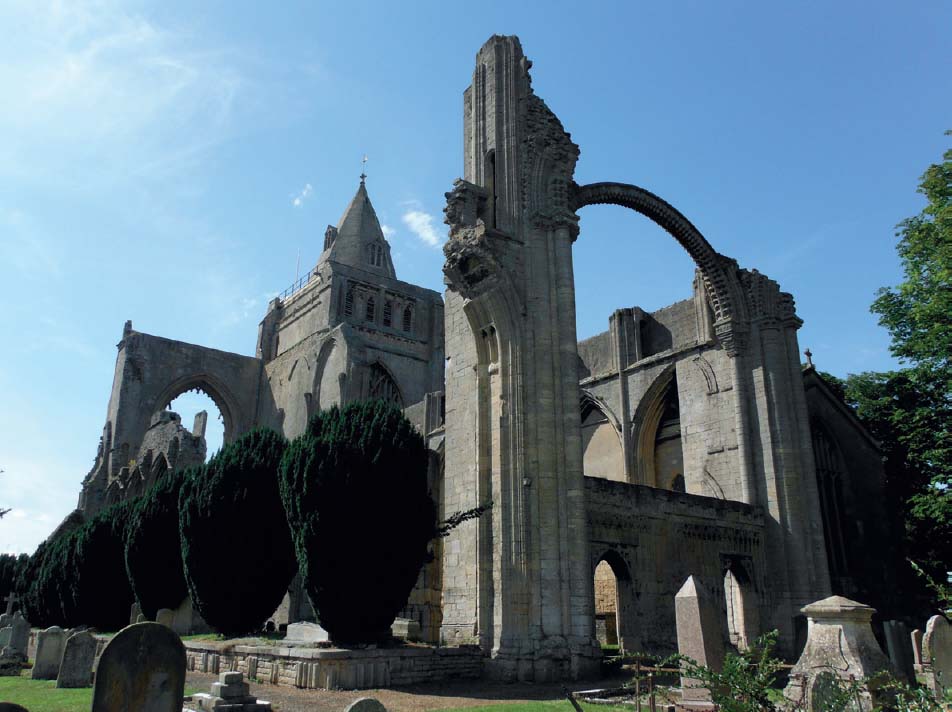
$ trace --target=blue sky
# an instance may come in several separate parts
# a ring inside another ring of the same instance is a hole
[[[820,368],[839,374],[891,368],[887,336],[867,309],[877,288],[899,281],[893,226],[922,207],[917,178],[948,146],[952,115],[948,42],[952,5],[947,2],[889,3],[618,2],[346,3],[46,3],[16,0],[0,4],[0,91],[0,331],[0,504],[15,510],[0,521],[0,551],[31,551],[75,505],[80,483],[92,464],[105,416],[118,341],[126,318],[142,331],[252,355],[267,300],[293,281],[298,255],[305,271],[319,255],[325,225],[335,223],[355,191],[363,154],[368,154],[368,190],[391,242],[399,277],[441,291],[442,196],[462,170],[461,93],[470,80],[476,50],[493,33],[518,34],[533,65],[533,85],[581,146],[578,181],[615,180],[641,184],[674,204],[697,225],[717,250],[767,274],[793,293],[805,324],[799,335]],[[586,207],[575,252],[580,338],[602,331],[613,308],[634,305],[652,310],[688,296],[694,267],[675,242],[644,218],[614,207]],[[198,402],[180,404],[188,425]]]

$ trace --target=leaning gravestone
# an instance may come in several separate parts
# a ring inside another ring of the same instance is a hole
[[[119,632],[106,646],[100,658],[97,670],[91,712],[181,712],[183,704],[186,664],[186,651],[180,639],[167,627],[157,623],[147,622],[130,625]]]
[[[675,597],[675,606],[678,648],[680,654],[717,672],[721,670],[724,657],[723,641],[716,610],[705,590],[694,576],[689,576]],[[710,702],[710,691],[701,686],[699,681],[682,673],[682,700],[687,701],[699,701]]]
[[[80,631],[69,636],[66,641],[57,678],[56,688],[74,688],[89,687],[92,682],[92,670],[98,646],[98,642],[94,636],[87,631]]]
[[[166,608],[162,608],[157,611],[156,618],[156,623],[163,625],[171,629],[174,621],[175,612],[173,610]]]
[[[930,665],[933,679],[930,686],[941,698],[945,691],[952,688],[952,627],[943,616],[935,615],[927,621],[926,631],[923,637],[922,652],[923,661],[926,665]]]
[[[57,678],[66,640],[66,632],[58,626],[53,626],[37,633],[35,660],[31,676],[34,680],[51,680]]]

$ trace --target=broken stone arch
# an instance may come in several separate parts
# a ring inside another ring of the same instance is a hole
[[[221,414],[224,426],[223,443],[230,443],[237,435],[235,426],[236,420],[236,415],[239,411],[237,400],[226,386],[213,377],[207,374],[200,374],[179,379],[167,385],[160,393],[156,400],[156,406],[152,412],[168,407],[173,400],[184,393],[192,390],[196,390],[205,394],[213,401]]]
[[[676,239],[698,266],[714,313],[715,325],[723,336],[727,336],[731,325],[744,321],[746,311],[736,274],[736,262],[716,252],[696,227],[679,211],[661,198],[647,190],[630,184],[611,182],[600,182],[574,187],[573,202],[572,206],[575,211],[588,205],[611,204],[631,209],[650,219]],[[730,354],[734,350],[733,339],[723,339]]]

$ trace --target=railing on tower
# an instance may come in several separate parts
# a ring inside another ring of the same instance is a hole
[[[306,286],[311,280],[317,276],[317,270],[314,268],[301,277],[289,286],[289,287],[279,294],[279,299],[283,301],[292,296]]]

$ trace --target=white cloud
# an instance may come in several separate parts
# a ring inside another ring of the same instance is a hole
[[[406,212],[402,217],[404,224],[423,242],[429,246],[434,247],[438,247],[443,243],[443,238],[435,225],[435,217],[420,210],[413,209]]]
[[[311,183],[306,183],[304,187],[296,195],[292,194],[292,203],[294,207],[301,207],[304,201],[312,194],[313,190]]]
[[[389,240],[396,234],[396,229],[391,226],[386,224],[382,224],[381,229],[383,233],[385,238]]]

